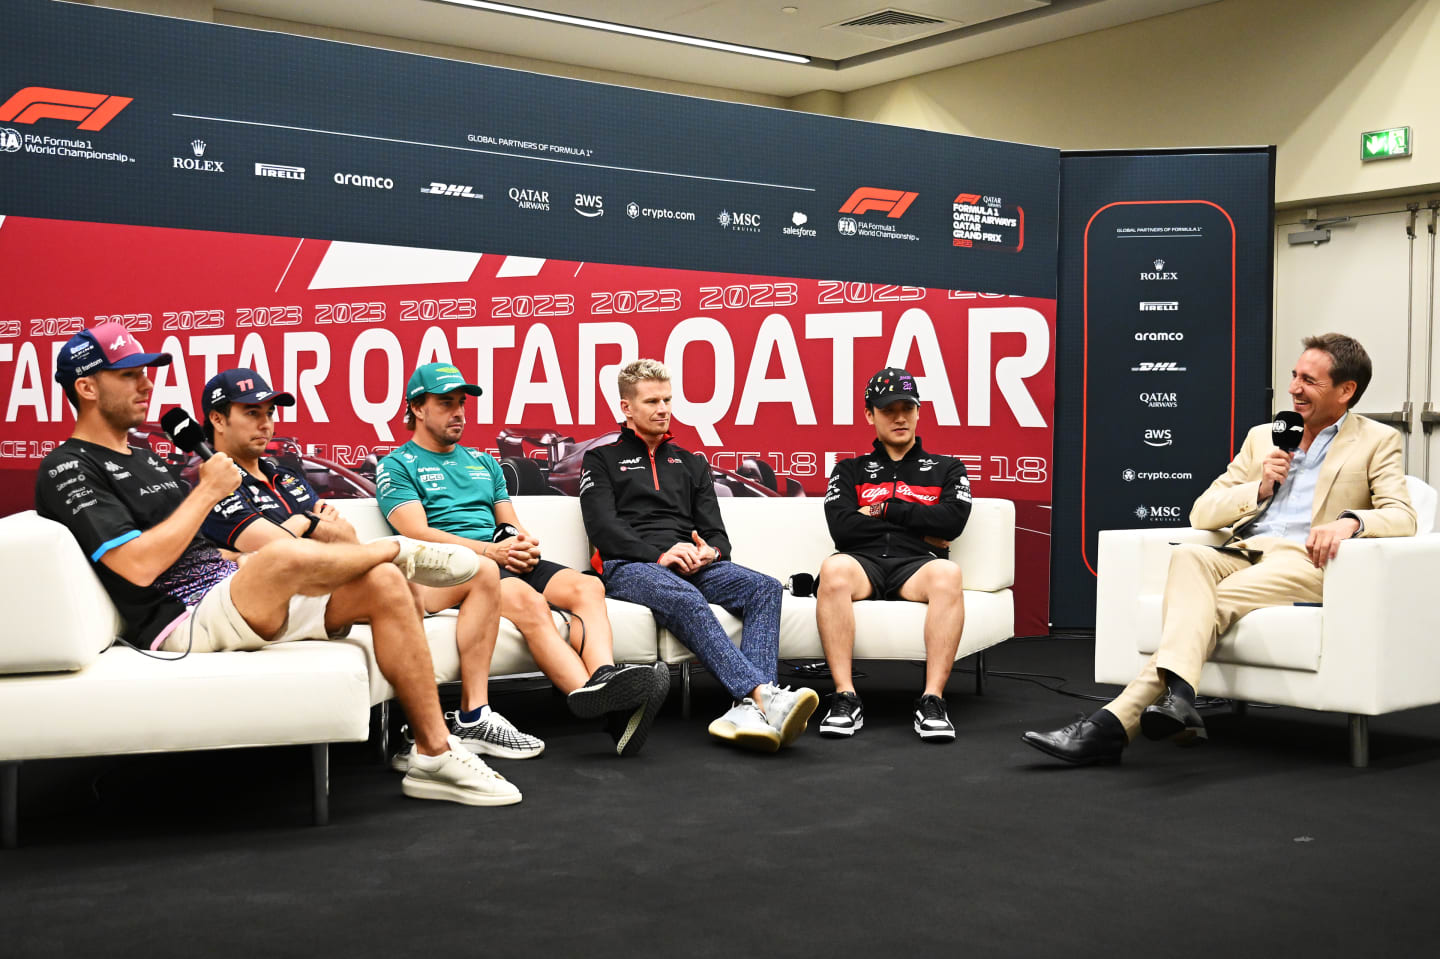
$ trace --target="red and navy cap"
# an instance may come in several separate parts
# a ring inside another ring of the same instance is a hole
[[[911,374],[901,368],[886,368],[877,372],[870,378],[865,391],[865,401],[867,405],[877,408],[883,408],[895,402],[904,400],[919,404],[920,400],[915,379]]]
[[[110,321],[77,333],[62,346],[58,356],[55,380],[62,385],[72,385],[77,379],[105,370],[115,370],[168,365],[174,360],[169,353],[146,353],[138,342],[121,323]]]
[[[202,416],[207,417],[213,406],[221,402],[256,404],[272,401],[278,406],[291,406],[295,404],[294,396],[288,392],[274,391],[260,374],[250,368],[238,368],[221,372],[207,381],[201,395]]]

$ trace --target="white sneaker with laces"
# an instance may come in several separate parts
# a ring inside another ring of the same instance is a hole
[[[774,683],[768,683],[763,687],[765,704],[763,711],[766,719],[774,726],[780,736],[782,745],[791,745],[804,731],[810,717],[818,706],[819,696],[814,690],[804,686],[796,689],[780,686]]]
[[[478,806],[499,806],[519,803],[523,799],[520,790],[461,745],[457,737],[451,736],[448,740],[450,748],[438,756],[427,756],[412,748],[407,772],[401,784],[405,795],[415,798],[443,800]]]
[[[473,578],[479,568],[478,556],[473,550],[459,545],[427,542],[402,536],[391,536],[376,541],[393,541],[399,544],[399,551],[391,562],[398,567],[409,581],[425,586],[443,588],[463,584]]]
[[[776,752],[781,746],[781,736],[776,727],[769,723],[753,700],[747,697],[710,724],[708,730],[711,735],[740,747],[765,752]]]

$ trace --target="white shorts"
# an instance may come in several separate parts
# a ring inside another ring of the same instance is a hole
[[[287,619],[273,638],[266,640],[261,638],[235,608],[231,594],[232,574],[210,589],[184,620],[179,623],[164,640],[161,649],[174,652],[210,652],[259,650],[268,645],[301,640],[342,638],[349,633],[349,626],[334,634],[326,633],[325,616],[330,596],[292,596],[289,603]]]

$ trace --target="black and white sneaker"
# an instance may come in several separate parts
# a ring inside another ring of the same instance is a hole
[[[646,703],[650,697],[655,680],[652,668],[646,665],[601,665],[585,684],[567,695],[566,704],[574,716],[585,719],[594,718],[618,711],[630,712]]]
[[[914,715],[914,730],[924,741],[949,742],[955,740],[955,730],[948,717],[945,699],[934,695],[924,695],[916,701]]]
[[[862,728],[864,723],[862,702],[855,692],[838,692],[833,694],[830,706],[818,729],[820,736],[839,738],[852,736]]]
[[[651,667],[638,667],[650,674],[650,689],[645,702],[636,709],[611,712],[606,717],[607,729],[615,743],[616,754],[622,757],[631,757],[638,753],[645,743],[651,728],[668,695],[670,683],[670,673],[668,665],[662,662],[658,662]]]
[[[543,753],[545,745],[541,739],[520,731],[492,707],[474,724],[465,724],[460,721],[458,711],[446,712],[450,732],[471,753],[511,759],[525,759],[537,757]]]

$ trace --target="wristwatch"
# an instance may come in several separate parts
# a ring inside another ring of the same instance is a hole
[[[321,521],[319,516],[309,511],[305,511],[301,514],[305,516],[309,519],[309,524],[306,530],[301,534],[301,538],[310,538]]]

